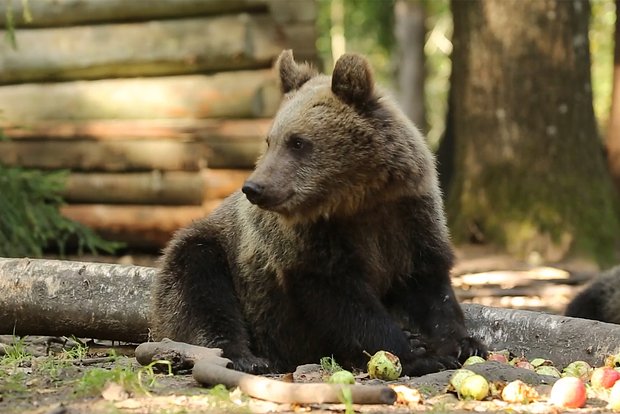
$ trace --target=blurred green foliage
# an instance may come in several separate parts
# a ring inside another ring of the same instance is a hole
[[[122,244],[103,240],[90,229],[61,215],[58,207],[64,204],[61,195],[67,175],[66,170],[46,173],[40,171],[0,166],[0,255],[5,257],[42,256],[45,247],[56,247],[63,256],[68,242],[76,242],[79,255],[86,249],[93,253],[102,252],[113,253]]]
[[[61,215],[59,208],[64,204],[61,194],[64,188],[68,171],[61,170],[50,172],[35,170],[7,167],[0,164],[0,257],[41,257],[45,249],[49,247],[56,250],[64,257],[67,242],[76,243],[77,253],[81,254],[86,250],[94,254],[101,252],[112,254],[125,244],[104,240],[90,229]],[[8,140],[1,129],[0,130],[0,141]]]
[[[452,48],[451,40],[453,25],[449,0],[409,0],[422,2],[426,12],[426,41],[424,46],[426,61],[425,102],[428,127],[427,136],[431,146],[436,147],[444,131],[451,66],[450,55]],[[393,12],[395,0],[343,0],[345,11],[344,29],[347,45],[347,51],[362,53],[368,57],[374,68],[379,82],[389,89],[394,89],[394,68],[398,63],[394,61],[395,41],[394,34],[394,17]],[[613,37],[616,14],[614,0],[591,0],[592,15],[590,29],[590,39],[592,62],[592,83],[594,98],[594,107],[601,133],[605,135],[611,100],[613,61]],[[332,0],[318,0],[319,10],[317,22],[319,34],[317,46],[327,73],[331,72],[333,65],[331,53],[331,31],[330,8]]]
[[[616,12],[615,5],[613,0],[591,0],[591,18],[589,35],[592,60],[591,69],[594,111],[598,121],[599,129],[602,135],[606,134],[608,119],[610,111],[612,90],[613,86],[613,71],[614,27],[616,19]]]

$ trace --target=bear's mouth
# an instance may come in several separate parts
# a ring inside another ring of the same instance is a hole
[[[251,200],[249,197],[248,199],[251,203],[264,210],[271,211],[279,213],[284,213],[288,210],[286,206],[291,198],[292,199],[295,193],[290,193],[284,195],[280,197],[262,197],[258,200]]]

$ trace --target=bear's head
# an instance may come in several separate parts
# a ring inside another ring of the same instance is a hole
[[[420,133],[399,109],[375,87],[371,69],[365,58],[354,54],[344,54],[336,63],[332,77],[320,75],[307,64],[296,65],[291,51],[284,51],[277,60],[276,69],[279,75],[284,99],[274,119],[267,137],[267,149],[258,160],[255,170],[244,184],[242,190],[250,202],[263,209],[277,213],[293,221],[311,221],[322,217],[347,216],[406,195],[418,195],[436,189],[436,176],[433,157]]]

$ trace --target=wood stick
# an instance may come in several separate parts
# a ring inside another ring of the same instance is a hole
[[[183,369],[191,369],[198,360],[207,360],[211,364],[224,367],[231,363],[229,359],[222,357],[222,350],[218,348],[209,348],[186,343],[173,341],[165,337],[161,342],[146,342],[141,344],[136,348],[135,353],[136,360],[142,365],[147,365],[158,360],[167,360],[173,364],[173,370],[176,371]]]
[[[356,385],[345,385],[310,383],[296,384],[283,382],[267,378],[244,373],[213,364],[206,360],[198,360],[195,364],[193,370],[193,377],[201,384],[210,386],[220,384],[230,387],[238,387],[249,396],[256,398],[281,403],[293,403],[302,404],[339,403],[343,402],[342,388],[348,388],[351,392],[352,402],[356,404],[393,404],[396,400],[396,393],[390,388],[386,386]]]
[[[22,47],[14,51],[9,42],[0,42],[0,64],[1,82],[5,84],[57,80],[90,79],[131,76],[154,76],[255,68],[269,68],[274,60],[285,46],[283,37],[276,24],[268,13],[189,18],[172,20],[155,20],[143,22],[71,26],[62,28],[16,29],[16,36]]]

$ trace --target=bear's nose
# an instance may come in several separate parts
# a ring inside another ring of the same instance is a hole
[[[252,181],[246,181],[242,187],[242,191],[246,196],[251,203],[256,204],[260,201],[264,193],[264,188],[262,185]]]

